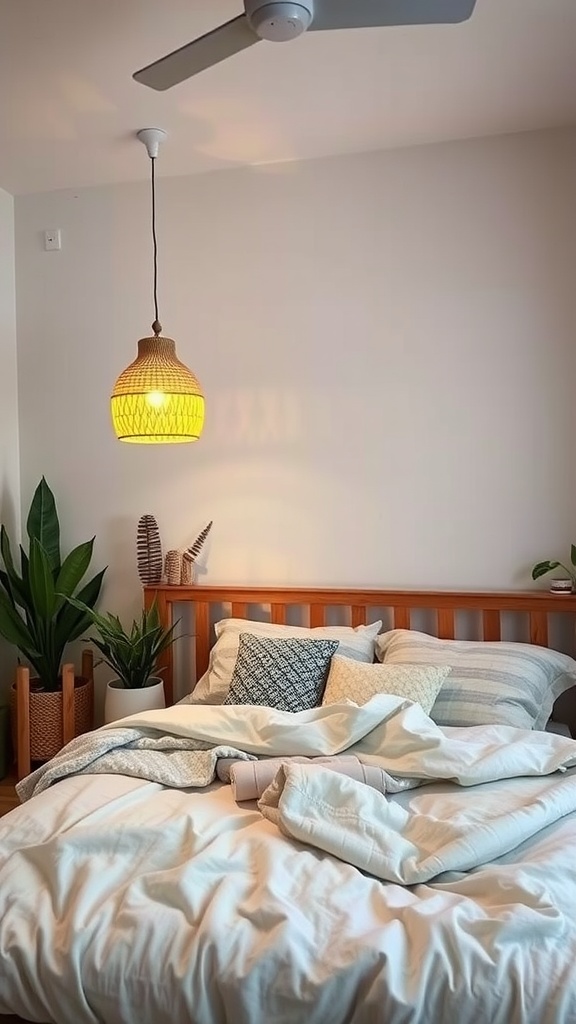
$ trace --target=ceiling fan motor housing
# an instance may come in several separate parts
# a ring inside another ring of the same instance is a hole
[[[313,16],[313,5],[311,0],[304,4],[288,2],[264,3],[260,0],[245,0],[245,9],[248,20],[255,33],[262,39],[279,42],[290,41],[305,32],[311,24]]]

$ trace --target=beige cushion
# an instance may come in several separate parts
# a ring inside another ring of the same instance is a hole
[[[368,626],[350,627],[321,627],[311,628],[276,624],[236,618],[222,619],[214,625],[217,641],[211,650],[208,670],[199,681],[189,698],[189,703],[222,704],[228,693],[238,654],[240,633],[245,633],[273,639],[299,639],[338,640],[338,652],[348,658],[373,663],[376,637],[382,625],[380,620]]]
[[[336,655],[332,659],[322,705],[338,703],[348,699],[361,706],[377,694],[394,694],[418,703],[428,715],[443,684],[450,671],[450,667],[442,666],[429,667],[410,665],[365,664]]]

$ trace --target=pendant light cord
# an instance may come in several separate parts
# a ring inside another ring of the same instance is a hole
[[[152,223],[153,255],[153,285],[154,307],[155,320],[152,326],[154,332],[157,336],[162,332],[162,327],[159,321],[158,298],[158,248],[156,230],[156,207],[155,184],[155,167],[156,157],[151,157],[151,189]]]

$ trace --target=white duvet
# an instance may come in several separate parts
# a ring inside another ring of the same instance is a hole
[[[415,709],[388,707],[379,724],[359,736],[352,728],[353,751],[398,776],[453,779],[385,797],[319,768],[309,773],[289,766],[264,797],[274,812],[283,804],[288,815],[278,824],[263,817],[256,805],[235,806],[228,786],[180,791],[125,776],[85,775],[65,779],[0,820],[0,1013],[15,1013],[34,1021],[166,1024],[443,1024],[572,1024],[576,1021],[576,773],[568,766],[576,762],[576,743],[562,737],[504,729],[439,730]],[[310,748],[313,733],[331,736],[345,750],[348,711],[336,708],[334,717],[308,712],[308,720],[291,717],[291,753],[333,753]],[[272,715],[259,734],[249,715],[235,735],[276,754],[279,720]],[[190,729],[190,720],[172,708],[161,720],[174,732]],[[386,871],[399,881],[383,882],[373,876]]]

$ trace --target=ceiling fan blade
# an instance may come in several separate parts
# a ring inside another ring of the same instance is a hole
[[[163,91],[185,80],[260,41],[249,25],[247,17],[243,14],[189,43],[133,74],[135,80],[156,90]]]
[[[404,25],[454,23],[465,21],[470,17],[474,9],[476,0],[315,0],[313,21],[308,31],[365,27],[394,26]]]

